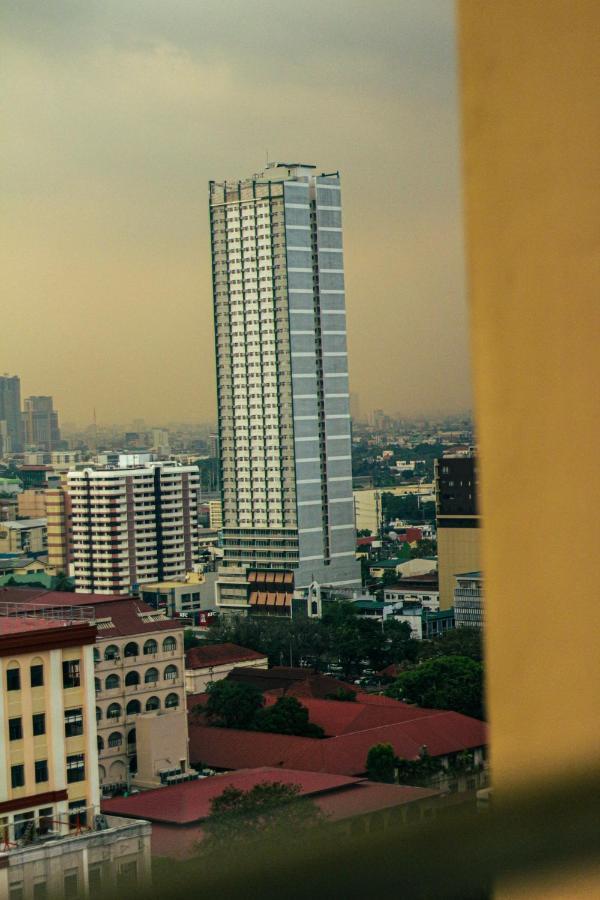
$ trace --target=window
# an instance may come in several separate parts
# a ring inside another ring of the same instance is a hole
[[[178,671],[177,667],[173,665],[170,665],[165,668],[164,675],[165,680],[176,680],[178,676]]]
[[[68,661],[64,661],[62,665],[63,671],[63,686],[65,689],[79,687],[81,683],[80,670],[80,660],[70,660]]]
[[[104,654],[104,660],[114,660],[119,658],[119,649],[117,645],[110,645],[106,647]]]
[[[42,735],[46,733],[45,720],[45,713],[37,713],[32,715],[32,728],[34,736]]]
[[[11,884],[9,890],[9,900],[23,900],[24,895],[22,882]]]
[[[6,687],[7,691],[15,691],[20,690],[20,669],[16,667],[7,669],[6,675]]]
[[[46,900],[48,895],[47,890],[47,883],[44,881],[36,881],[33,886],[33,900]]]
[[[151,711],[160,709],[160,702],[158,697],[152,696],[147,700],[146,705],[146,711]]]
[[[168,652],[174,651],[177,647],[177,643],[175,638],[169,635],[163,642],[163,651]]]
[[[69,802],[68,808],[69,812],[69,827],[72,829],[87,825],[87,811],[83,800]]]
[[[65,726],[65,737],[67,738],[83,734],[83,723],[82,708],[74,708],[65,710],[64,718]]]
[[[179,703],[179,698],[177,694],[173,693],[166,696],[165,703],[165,707],[170,708],[178,707]]]
[[[36,687],[43,686],[44,682],[44,668],[42,664],[38,664],[30,666],[30,678],[31,688]]]
[[[12,788],[16,788],[23,787],[25,783],[24,772],[24,766],[21,764],[11,766],[11,784]]]
[[[102,890],[103,882],[103,864],[100,862],[89,864],[88,869],[88,886],[89,896],[92,898],[100,896],[103,892]]]
[[[22,721],[21,717],[9,718],[9,741],[21,740],[23,736],[22,725]]]
[[[152,639],[146,641],[144,645],[143,650],[144,655],[155,654],[158,650],[158,646],[156,641]]]
[[[119,887],[134,886],[137,882],[137,861],[135,860],[125,862],[121,863],[118,870],[117,881]]]
[[[66,764],[67,772],[67,782],[70,783],[79,782],[85,780],[85,763],[84,754],[75,754],[67,756]]]
[[[114,732],[109,735],[108,742],[108,746],[112,748],[119,747],[122,745],[122,736],[120,732]]]
[[[76,900],[79,894],[79,886],[78,869],[70,869],[64,872],[64,896],[65,900]]]
[[[106,679],[105,684],[105,690],[112,690],[117,689],[120,685],[120,679],[118,675],[114,674],[110,674]]]
[[[102,711],[100,707],[96,707],[96,721],[99,722],[102,718]]]
[[[138,671],[129,671],[125,677],[125,686],[132,686],[140,684],[140,677]]]
[[[117,703],[113,703],[108,706],[107,712],[107,718],[119,718],[121,714],[122,710],[121,705]]]
[[[36,784],[43,783],[48,781],[48,765],[47,760],[36,760],[34,764],[35,772],[35,780]]]
[[[126,711],[126,715],[135,715],[141,713],[141,704],[139,700],[132,700],[127,704]]]
[[[129,731],[127,738],[128,745],[135,745],[136,741],[136,730],[137,729],[133,728]]]
[[[130,642],[125,645],[124,652],[124,657],[135,657],[139,655],[139,648],[137,642]]]
[[[48,807],[46,808],[41,808],[38,812],[38,832],[41,834],[45,834],[52,830],[53,822],[53,807]]]
[[[26,833],[32,836],[35,827],[34,812],[25,812],[27,813],[16,814],[13,821],[14,827],[14,832],[15,840],[21,839]]]
[[[151,668],[146,671],[144,678],[145,683],[153,683],[158,681],[159,677],[159,671],[155,668]]]
[[[98,752],[102,752],[104,749],[104,739],[99,734],[97,737],[97,748]]]

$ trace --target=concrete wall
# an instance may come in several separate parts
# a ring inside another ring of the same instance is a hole
[[[481,537],[479,528],[447,528],[439,527],[437,532],[438,552],[439,597],[441,609],[447,609],[453,605],[456,574],[481,570]]]

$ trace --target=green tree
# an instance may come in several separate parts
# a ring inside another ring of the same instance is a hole
[[[382,743],[372,746],[368,752],[366,763],[367,777],[373,781],[391,783],[395,782],[396,757],[392,745],[388,743]]]
[[[261,692],[253,686],[242,682],[238,683],[224,679],[210,684],[207,689],[208,697],[204,710],[211,724],[227,728],[248,729],[252,728],[256,713],[260,710],[264,702]]]
[[[341,688],[336,691],[325,695],[325,699],[333,700],[343,702],[356,702],[356,692],[353,690],[346,690]]]
[[[310,722],[308,710],[294,696],[282,696],[273,705],[257,710],[253,720],[253,726],[256,730],[275,733],[319,738],[324,737],[324,730],[319,726]]]
[[[422,659],[457,655],[467,657],[481,663],[483,656],[483,637],[481,629],[473,628],[461,628],[459,629],[450,629],[440,636],[431,641],[425,641],[419,642],[419,654]]]
[[[483,668],[481,664],[467,657],[459,656],[445,656],[429,660],[398,676],[396,680],[385,692],[388,696],[424,707],[451,710],[478,718],[483,718]]]
[[[409,760],[401,758],[396,759],[396,768],[398,780],[400,784],[406,784],[418,786],[429,786],[436,777],[443,769],[442,763],[437,759],[430,756],[425,746],[423,746],[420,751],[418,760]]]
[[[75,586],[73,580],[63,571],[59,571],[55,577],[54,588],[55,591],[64,592],[75,592]]]
[[[417,542],[417,546],[410,551],[412,558],[419,558],[437,556],[437,542],[426,538]]]
[[[184,631],[184,650],[187,651],[199,645],[201,642],[200,640],[191,628],[186,628]]]
[[[312,799],[299,797],[301,788],[297,785],[284,784],[277,782],[265,782],[254,786],[249,792],[230,787],[225,789],[222,794],[212,800],[210,814],[203,824],[204,838],[199,847],[200,852],[211,857],[214,852],[228,852],[240,850],[240,845],[262,845],[272,839],[279,843],[283,836],[288,841],[325,822],[325,817]]]

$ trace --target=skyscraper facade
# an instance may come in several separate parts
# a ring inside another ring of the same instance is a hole
[[[3,443],[3,452],[20,452],[23,448],[21,414],[20,376],[11,376],[5,375],[0,377],[0,423],[5,423],[1,430],[4,436]]]
[[[49,451],[56,449],[60,442],[60,433],[57,413],[53,408],[53,399],[49,396],[32,396],[25,399],[23,415],[23,427],[25,443],[30,446]]]
[[[302,587],[316,580],[322,583],[352,586],[361,582],[355,554],[351,460],[351,447],[340,185],[339,173],[317,174],[314,165],[273,163],[262,173],[239,182],[210,183],[210,203],[223,523],[224,566],[295,569],[295,586]]]

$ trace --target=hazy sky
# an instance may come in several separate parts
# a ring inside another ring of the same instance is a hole
[[[460,217],[457,101],[452,0],[137,0],[4,0],[0,75],[4,113],[0,150],[3,201],[1,245],[3,295],[0,318],[0,371],[21,374],[23,394],[52,393],[62,419],[89,423],[95,405],[99,423],[144,418],[149,422],[208,419],[216,412],[207,198],[207,180],[243,177],[261,169],[266,158],[313,162],[325,170],[340,169],[342,181],[351,389],[359,393],[362,407],[408,413],[463,409],[471,404]]]

